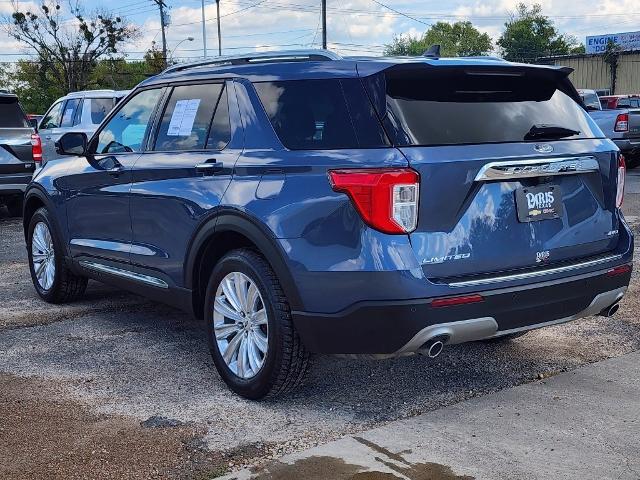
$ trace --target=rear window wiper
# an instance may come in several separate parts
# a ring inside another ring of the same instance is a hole
[[[524,140],[555,139],[559,139],[569,137],[580,134],[580,131],[578,131],[560,126],[547,124],[537,124],[532,126],[528,133],[525,135]]]

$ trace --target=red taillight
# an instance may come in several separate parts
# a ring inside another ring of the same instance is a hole
[[[615,132],[628,132],[629,130],[629,120],[628,113],[622,113],[617,116],[614,129]]]
[[[43,153],[42,146],[41,138],[37,133],[33,133],[31,136],[32,154],[33,160],[36,164],[36,168],[37,167],[41,166],[43,158],[42,153]]]
[[[616,199],[616,207],[621,208],[623,204],[625,188],[626,172],[626,164],[624,156],[619,153],[618,162],[617,190]]]
[[[438,308],[456,306],[476,303],[483,302],[484,298],[480,295],[474,294],[474,295],[451,297],[446,298],[436,299],[431,302],[431,306],[434,308]]]
[[[630,272],[631,272],[632,268],[630,265],[623,265],[613,268],[607,272],[607,276],[612,277],[626,274]]]
[[[419,190],[419,176],[417,172],[408,168],[382,168],[380,169],[356,169],[334,170],[329,172],[330,181],[334,191],[346,193],[351,199],[356,209],[366,223],[372,227],[385,233],[400,234],[412,232],[417,225]]]

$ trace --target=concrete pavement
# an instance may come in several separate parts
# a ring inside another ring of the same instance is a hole
[[[383,480],[408,479],[412,480],[475,479],[640,479],[640,351],[607,360],[539,381],[470,400],[439,410],[405,420],[396,421],[375,429],[302,452],[286,456],[259,469],[247,470],[228,475],[222,478],[242,480],[251,478],[278,480],[298,479],[311,480]]]

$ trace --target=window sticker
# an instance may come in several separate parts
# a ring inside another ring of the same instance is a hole
[[[178,100],[175,105],[168,129],[167,136],[190,136],[192,132],[193,126],[201,99],[189,99],[187,100]]]

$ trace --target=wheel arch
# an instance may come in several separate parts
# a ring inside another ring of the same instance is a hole
[[[204,318],[204,294],[211,271],[219,259],[229,251],[239,248],[250,248],[259,252],[266,260],[274,271],[293,310],[301,308],[301,302],[298,290],[285,260],[285,254],[273,235],[256,220],[246,213],[230,209],[221,212],[216,216],[210,219],[200,227],[191,244],[185,265],[184,278],[185,286],[192,291],[192,306],[194,315],[199,318]]]
[[[61,233],[55,214],[56,210],[47,195],[37,188],[30,188],[25,194],[23,210],[23,229],[26,242],[27,241],[29,225],[32,217],[39,208],[44,207],[50,212],[54,222],[53,226],[56,230],[56,233],[60,239],[64,238]]]

